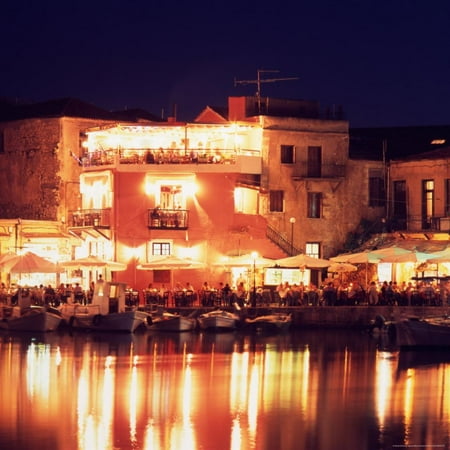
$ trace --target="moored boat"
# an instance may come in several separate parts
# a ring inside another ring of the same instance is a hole
[[[195,329],[197,323],[195,318],[188,316],[183,316],[179,314],[175,314],[168,312],[162,312],[164,313],[152,315],[148,326],[149,330],[162,331],[180,332],[187,331],[191,331]]]
[[[411,318],[399,320],[395,322],[396,343],[400,348],[437,347],[450,347],[450,317],[438,317],[436,318],[429,318],[425,319]]]
[[[198,319],[199,326],[202,330],[221,331],[225,331],[232,330],[236,329],[240,321],[240,317],[235,313],[220,309],[204,313],[198,316],[197,321]]]
[[[8,307],[2,307],[2,318],[0,321],[0,328],[15,331],[21,331],[42,332],[55,331],[60,325],[62,320],[62,316],[60,312],[54,308],[43,306],[37,306],[33,305],[22,309],[18,306]]]
[[[101,287],[101,291],[94,292],[93,300],[91,304],[84,305],[80,304],[65,304],[60,307],[61,313],[67,324],[72,328],[96,331],[119,332],[127,332],[132,333],[138,328],[145,325],[149,314],[136,308],[132,309],[128,309],[125,304],[125,284],[121,283],[108,283],[104,282]]]
[[[288,331],[290,327],[292,322],[292,318],[291,314],[275,313],[271,314],[258,316],[254,318],[246,318],[245,322],[247,327],[256,331],[281,332]]]

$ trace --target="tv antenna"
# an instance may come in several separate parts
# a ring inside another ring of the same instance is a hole
[[[298,77],[293,77],[271,78],[262,78],[261,75],[265,73],[279,73],[279,70],[269,70],[257,69],[257,80],[240,80],[234,79],[234,86],[240,85],[257,84],[257,89],[256,96],[259,100],[261,96],[261,83],[268,83],[280,81],[298,80]]]

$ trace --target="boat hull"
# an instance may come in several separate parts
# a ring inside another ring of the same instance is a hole
[[[0,327],[6,329],[13,331],[49,332],[50,331],[54,331],[59,328],[62,318],[61,314],[57,311],[48,310],[44,307],[33,307],[28,308],[19,315],[5,318],[1,321]]]
[[[133,333],[138,328],[145,325],[147,320],[148,314],[145,312],[136,310],[105,314],[100,314],[94,310],[92,310],[88,307],[81,307],[74,309],[72,313],[66,311],[63,315],[68,325],[73,328],[78,329],[83,329],[95,331],[116,332],[124,332]]]
[[[164,314],[161,316],[153,317],[151,325],[149,325],[148,329],[158,331],[177,332],[192,331],[196,328],[196,319],[173,314]]]
[[[219,310],[221,311],[214,311],[200,315],[197,319],[199,324],[200,329],[204,330],[221,331],[229,331],[234,330],[237,328],[239,321],[239,317],[235,314]]]
[[[270,315],[260,316],[253,319],[247,318],[245,323],[248,328],[255,331],[272,332],[283,332],[288,331],[291,325],[292,320],[290,315],[285,315],[274,314]]]
[[[435,347],[450,347],[450,319],[430,319],[424,320],[408,319],[406,320],[401,320],[395,323],[396,343],[401,348]]]

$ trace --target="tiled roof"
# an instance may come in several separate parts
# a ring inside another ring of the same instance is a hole
[[[146,111],[137,109],[111,112],[81,100],[73,98],[61,98],[38,103],[20,104],[13,104],[6,102],[0,102],[0,121],[7,121],[34,118],[69,117],[73,117],[104,120],[113,120],[136,121],[141,119],[158,121],[157,117]]]
[[[412,155],[424,153],[450,145],[450,125],[442,125],[440,126],[420,126],[373,128],[350,128],[349,133],[349,153],[351,158],[356,159],[371,159],[380,160],[384,157],[387,159],[397,159]]]
[[[429,159],[446,159],[450,158],[450,146],[445,147],[434,150],[431,150],[427,152],[420,153],[411,155],[401,158],[396,158],[397,160],[406,161],[418,160]]]

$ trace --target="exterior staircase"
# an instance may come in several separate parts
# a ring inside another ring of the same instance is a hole
[[[292,242],[291,242],[282,234],[277,230],[271,226],[267,225],[266,232],[266,237],[279,248],[289,256],[292,256],[303,252],[294,246]]]

